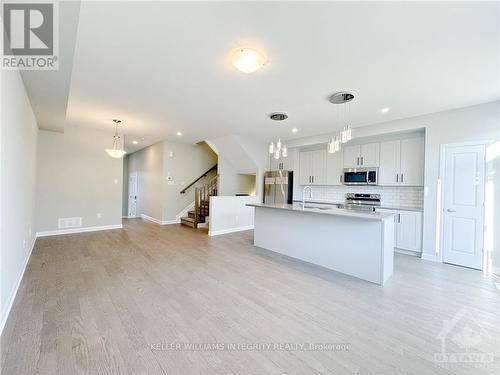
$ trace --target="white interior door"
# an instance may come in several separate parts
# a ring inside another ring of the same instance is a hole
[[[134,218],[137,217],[137,173],[132,173],[129,175],[128,198],[128,217]]]
[[[469,145],[447,147],[445,151],[445,165],[443,191],[443,206],[444,210],[443,217],[444,222],[443,231],[443,261],[450,263],[482,270],[483,250],[484,224],[485,167],[485,145]]]

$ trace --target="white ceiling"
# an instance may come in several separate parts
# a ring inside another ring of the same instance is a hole
[[[117,117],[123,120],[128,142],[135,138],[141,142],[135,149],[153,141],[168,138],[191,142],[232,134],[239,134],[269,140],[279,137],[286,139],[331,132],[339,128],[338,107],[329,103],[327,97],[335,91],[350,90],[357,96],[351,107],[351,119],[354,127],[492,101],[500,98],[499,3],[493,2],[411,2],[358,3],[326,2],[236,2],[96,2],[82,2],[66,114],[66,126],[79,125],[112,130],[111,119]],[[242,45],[257,48],[268,56],[268,64],[254,74],[239,73],[230,65],[231,52]],[[289,119],[280,123],[269,120],[268,115],[276,110],[289,113]],[[387,114],[380,114],[381,107],[392,108]],[[183,137],[176,137],[175,131],[182,131]],[[294,126],[300,130],[294,134],[290,132]]]

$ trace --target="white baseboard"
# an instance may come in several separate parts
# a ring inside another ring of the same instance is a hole
[[[170,220],[166,221],[162,221],[144,214],[141,214],[141,218],[155,223],[161,225],[179,224],[180,223],[180,219]]]
[[[141,214],[141,218],[155,223],[161,225],[162,225],[162,221],[158,219],[152,217],[144,214]]]
[[[395,248],[394,251],[397,253],[412,256],[417,257],[421,257],[422,252],[419,252],[407,250]]]
[[[11,292],[4,307],[1,312],[0,331],[0,336],[1,336],[12,307],[20,285],[26,269],[28,263],[35,245],[37,236],[34,236],[31,246],[31,248],[27,255],[20,273],[16,282],[15,286]]]
[[[250,226],[246,226],[231,228],[222,230],[214,231],[210,231],[209,229],[208,235],[210,236],[214,236],[232,233],[237,232],[250,230],[254,229],[254,225],[248,225]]]
[[[422,252],[421,259],[429,261],[437,262],[441,262],[437,255],[435,253],[429,254]]]
[[[174,220],[162,221],[162,225],[180,224],[180,219],[176,219]]]
[[[122,228],[122,224],[118,224],[114,225],[107,225],[101,226],[83,227],[77,228],[63,229],[48,231],[42,231],[36,233],[36,237],[42,237],[59,235],[68,234],[81,233],[107,230],[120,229]]]

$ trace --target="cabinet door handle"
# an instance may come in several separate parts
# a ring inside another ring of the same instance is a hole
[[[364,163],[364,159],[365,158],[361,157],[361,165],[365,164]]]
[[[403,183],[404,179],[404,175],[405,174],[401,173],[401,183]]]
[[[314,183],[314,176],[312,176],[312,183]]]
[[[401,223],[401,216],[402,215],[398,214],[398,223]]]
[[[357,158],[357,164],[359,167],[359,162],[360,158],[358,156]]]
[[[340,183],[342,183],[342,175],[340,175],[339,178]]]
[[[398,184],[399,180],[399,174],[396,174],[396,181]]]

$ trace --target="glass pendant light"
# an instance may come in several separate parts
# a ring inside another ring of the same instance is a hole
[[[279,159],[280,157],[280,150],[277,149],[274,154],[274,159]]]
[[[279,138],[276,144],[276,147],[278,151],[281,150],[282,144],[280,139]]]
[[[115,158],[119,158],[123,157],[126,153],[120,145],[120,137],[118,134],[118,126],[121,122],[121,120],[113,119],[113,121],[115,124],[115,133],[113,137],[113,148],[109,149],[105,149],[106,152],[110,157]]]
[[[274,142],[271,142],[269,146],[269,153],[272,154],[273,154],[275,150],[274,147]]]
[[[282,155],[285,159],[288,156],[287,147],[286,145],[283,145],[281,152],[282,150]]]

